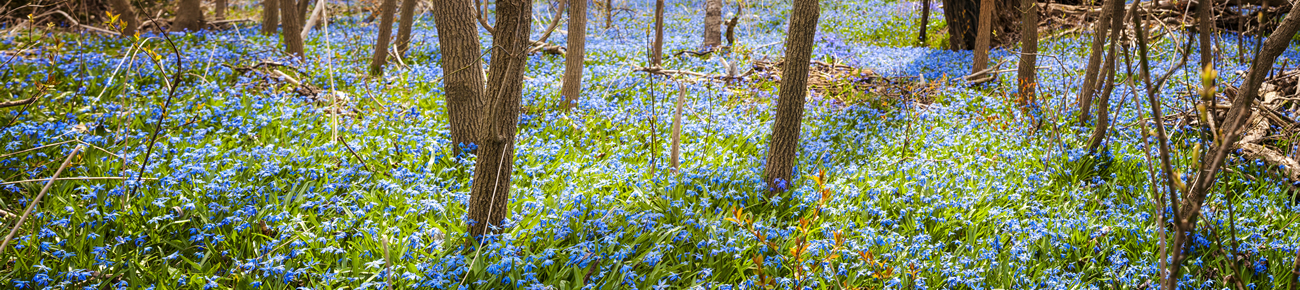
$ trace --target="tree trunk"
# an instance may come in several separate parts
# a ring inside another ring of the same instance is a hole
[[[405,57],[405,53],[409,47],[411,36],[411,32],[414,19],[414,15],[415,9],[418,3],[418,0],[403,0],[400,12],[398,35],[397,34],[396,45],[397,53],[399,57]]]
[[[473,148],[477,142],[476,135],[482,122],[477,108],[482,101],[485,81],[482,69],[482,60],[476,20],[472,14],[463,12],[473,9],[473,4],[468,0],[437,0],[432,7],[442,61],[443,81],[447,110],[449,117],[449,130],[454,154],[459,154],[466,148]]]
[[[225,13],[228,8],[228,4],[227,0],[216,0],[214,10],[214,20],[225,20]]]
[[[605,3],[606,8],[605,12],[605,25],[604,29],[609,30],[612,26],[612,16],[614,13],[614,9],[612,0],[606,0]]]
[[[1198,26],[1198,36],[1200,43],[1200,69],[1213,64],[1212,47],[1211,41],[1213,36],[1214,24],[1212,17],[1213,0],[1200,0],[1197,8]]]
[[[190,31],[197,31],[203,29],[205,22],[203,18],[203,13],[201,7],[201,0],[180,0],[178,4],[175,20],[169,30],[173,32]]]
[[[819,0],[794,0],[786,42],[785,57],[776,106],[776,114],[769,143],[764,172],[764,179],[769,189],[770,194],[783,191],[789,188],[797,153],[807,87],[807,81],[815,33],[820,12]]]
[[[662,59],[663,33],[663,24],[664,0],[656,0],[655,17],[655,34],[650,55],[650,66],[660,66]],[[584,1],[582,0],[574,0],[577,1]]]
[[[325,10],[327,7],[327,1],[319,1],[307,20],[306,21],[300,34],[303,39],[307,38],[311,30],[313,30],[318,23],[319,23],[326,12]]]
[[[271,36],[275,34],[279,25],[279,2],[282,0],[262,0],[263,4],[263,14],[261,32],[265,35]],[[123,1],[130,1],[128,0],[120,0]]]
[[[971,50],[975,48],[976,36],[981,0],[943,0],[944,16],[948,26],[948,31],[950,36],[948,48],[952,50]],[[1019,22],[1022,15],[1019,8],[1020,2],[1016,0],[994,0],[995,6],[993,17],[993,22],[990,26],[993,30],[990,47],[998,47],[1015,41]]]
[[[294,33],[300,31],[300,25],[301,21],[297,18],[299,16],[294,9],[281,9],[281,16],[285,32],[281,33],[285,45],[286,51],[300,57],[304,57],[303,39],[299,33]],[[280,7],[294,7],[294,0],[280,0]]]
[[[565,58],[565,69],[561,90],[564,100],[563,108],[566,112],[574,107],[581,92],[581,85],[583,73],[583,64],[585,53],[585,34],[586,30],[587,6],[586,0],[574,0],[572,4],[568,5],[569,13],[567,44],[567,52]]]
[[[926,46],[927,30],[928,23],[930,11],[930,0],[921,0],[922,8],[922,12],[920,24],[920,31],[918,35],[918,39],[917,46]]]
[[[129,0],[109,0],[112,9],[119,15],[119,19],[122,23],[122,37],[131,37],[136,34],[140,23],[134,10]]]
[[[519,108],[522,95],[524,71],[526,67],[532,11],[532,0],[497,0],[497,13],[496,32],[493,36],[493,45],[486,98],[488,105],[485,112],[487,118],[480,129],[480,145],[476,161],[468,212],[469,222],[469,232],[472,237],[479,238],[486,234],[499,232],[497,228],[509,213],[506,205],[509,200],[511,175],[513,170],[514,142],[520,112]]]
[[[1109,42],[1110,47],[1105,58],[1101,76],[1096,80],[1104,86],[1098,102],[1097,112],[1098,118],[1088,147],[1088,151],[1093,154],[1105,139],[1110,126],[1110,97],[1114,87],[1114,83],[1116,60],[1118,53],[1119,42],[1125,28],[1124,24],[1125,14],[1123,5],[1124,1],[1111,1],[1112,11],[1110,27],[1114,30],[1109,33]]]
[[[972,69],[972,74],[975,74],[986,69],[989,58],[989,53],[992,34],[992,25],[994,5],[994,0],[981,0],[979,12],[979,17],[976,34],[975,47],[973,52]],[[977,76],[973,76],[974,79],[982,78],[983,72]]]
[[[379,29],[374,48],[374,53],[369,67],[369,71],[372,76],[382,76],[383,72],[383,67],[386,63],[388,55],[388,48],[392,34],[392,29],[393,19],[396,8],[396,0],[383,0],[380,8]]]
[[[680,153],[681,135],[682,119],[684,100],[687,94],[687,89],[684,83],[679,83],[679,93],[675,102],[675,109],[672,126],[672,139],[670,159],[670,167],[675,170],[679,168],[680,162]]]
[[[1031,108],[1037,107],[1036,96],[1036,56],[1038,52],[1038,7],[1035,0],[1021,0],[1023,13],[1021,32],[1021,52],[1017,76],[1019,96],[1018,104],[1026,115],[1032,118]],[[1030,120],[1036,122],[1038,120]]]
[[[1115,11],[1113,2],[1123,2],[1119,0],[1108,0],[1102,4],[1103,8],[1100,16],[1096,23],[1097,27],[1094,31],[1092,44],[1090,48],[1090,55],[1085,70],[1084,81],[1077,99],[1080,107],[1080,112],[1079,122],[1082,124],[1088,122],[1091,118],[1091,106],[1093,94],[1095,93],[1096,83],[1099,73],[1103,50],[1110,28],[1112,15]]]
[[[721,44],[721,33],[722,17],[721,12],[722,4],[722,0],[705,0],[705,19],[704,40],[702,46],[706,49],[711,49]]]
[[[302,27],[304,22],[307,17],[307,13],[312,1],[310,0],[296,0],[296,5],[298,13],[296,18],[298,23],[297,24],[298,27]]]

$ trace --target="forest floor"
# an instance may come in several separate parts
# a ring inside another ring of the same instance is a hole
[[[970,72],[970,51],[944,51],[942,33],[933,34],[927,47],[915,47],[917,2],[824,1],[814,60],[853,67],[855,75],[824,77],[832,88],[815,90],[807,102],[794,191],[768,199],[758,186],[777,84],[762,77],[731,84],[688,77],[653,77],[641,71],[653,1],[634,1],[606,30],[600,18],[590,20],[582,98],[572,112],[558,109],[563,57],[535,54],[528,61],[508,220],[499,239],[473,246],[464,227],[473,157],[450,152],[436,33],[428,13],[417,18],[411,51],[378,79],[364,76],[377,29],[359,17],[341,19],[307,37],[306,60],[284,55],[278,40],[242,23],[223,31],[116,38],[38,28],[6,29],[0,35],[0,101],[40,96],[35,105],[0,109],[0,221],[6,234],[52,176],[86,178],[54,181],[0,258],[0,288],[245,288],[628,289],[877,288],[1038,289],[1154,288],[1160,246],[1151,157],[1139,129],[1149,110],[1122,67],[1112,104],[1116,125],[1100,155],[1083,151],[1089,129],[1069,122],[1091,35],[1076,32],[1041,39],[1039,109],[1021,112],[1013,96],[1014,76],[974,87],[960,79]],[[1294,186],[1259,163],[1232,160],[1208,204],[1182,281],[1190,289],[1224,289],[1229,275],[1254,288],[1297,287],[1293,272],[1300,236]],[[782,56],[788,1],[748,1],[730,52],[666,58],[665,68],[726,75],[722,59],[744,70]],[[671,3],[666,14],[666,53],[697,48],[702,31],[695,3]],[[1184,68],[1160,95],[1168,112],[1185,112],[1195,99],[1196,71]],[[1170,69],[1186,36],[1175,31],[1153,41],[1153,67],[1157,74]],[[1191,172],[1199,131],[1174,127],[1174,168]],[[1219,68],[1224,84],[1240,83],[1237,37],[1222,35]],[[684,92],[680,168],[668,167],[676,96]],[[1015,46],[994,51],[993,62],[1014,69]],[[289,78],[326,93],[301,95]],[[931,32],[942,29],[942,11],[932,11]],[[870,86],[846,86],[870,75]],[[1299,59],[1295,44],[1283,57]],[[564,46],[564,30],[550,40]],[[536,15],[553,15],[539,3]],[[534,39],[546,21],[534,22]]]

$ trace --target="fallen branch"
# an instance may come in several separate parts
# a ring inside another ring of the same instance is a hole
[[[0,102],[0,108],[2,108],[25,105],[33,103],[37,100],[37,97],[30,97],[30,98],[19,100],[3,102]]]

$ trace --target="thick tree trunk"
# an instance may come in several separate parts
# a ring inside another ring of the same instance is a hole
[[[926,45],[927,31],[928,24],[930,11],[930,0],[921,0],[922,8],[922,13],[920,23],[920,30],[918,35],[918,39],[917,46],[922,46],[922,47]]]
[[[975,48],[976,36],[981,0],[943,0],[944,16],[947,23],[950,37],[949,42],[949,50],[971,50]],[[1015,42],[1019,21],[1022,15],[1019,8],[1020,4],[1018,0],[994,0],[995,5],[992,27],[993,31],[989,46],[996,47]]]
[[[1263,82],[1274,67],[1277,57],[1288,48],[1292,39],[1300,29],[1300,5],[1293,5],[1281,24],[1271,33],[1254,59],[1238,94],[1232,102],[1221,131],[1224,132],[1222,139],[1201,165],[1196,179],[1184,196],[1176,217],[1182,219],[1175,221],[1179,233],[1175,235],[1172,249],[1173,257],[1163,289],[1176,289],[1177,277],[1182,277],[1180,271],[1182,259],[1180,251],[1191,238],[1203,204],[1211,189],[1217,181],[1216,176],[1228,154],[1234,150],[1252,113],[1252,106],[1257,98]]]
[[[722,15],[721,11],[722,7],[722,0],[705,0],[705,21],[704,38],[702,46],[707,49],[711,49],[721,44],[721,35]]]
[[[442,61],[443,78],[447,109],[449,116],[449,131],[455,154],[459,154],[465,146],[470,146],[477,143],[477,134],[481,122],[478,107],[482,102],[485,79],[483,75],[477,24],[472,14],[463,12],[473,9],[473,4],[468,0],[436,0],[432,6]]]
[[[495,233],[509,212],[507,207],[513,163],[515,136],[520,112],[519,108],[522,95],[524,71],[526,67],[532,11],[532,0],[497,0],[497,13],[496,31],[494,35],[486,99],[488,105],[484,113],[488,116],[480,131],[480,145],[476,162],[468,211],[470,236],[477,238],[489,233]]]
[[[303,45],[303,40],[300,34],[295,32],[300,32],[301,20],[297,17],[301,16],[295,10],[289,9],[281,9],[281,16],[285,32],[281,33],[287,52],[301,57],[305,56]],[[294,7],[294,0],[281,0],[280,7]]]
[[[581,85],[583,73],[583,63],[585,56],[585,39],[587,11],[587,5],[586,0],[575,0],[568,6],[569,20],[568,24],[567,49],[565,67],[561,92],[564,98],[563,105],[564,110],[567,111],[574,107],[581,92]]]
[[[1019,96],[1019,100],[1018,104],[1023,112],[1030,112],[1032,107],[1037,106],[1036,95],[1036,56],[1038,53],[1038,7],[1035,0],[1021,0],[1023,13],[1021,24],[1021,52],[1017,76]],[[1032,118],[1032,114],[1026,115]]]
[[[175,20],[169,30],[173,32],[190,31],[195,31],[202,30],[205,24],[201,7],[201,0],[180,0],[178,4]]]
[[[369,71],[372,76],[381,76],[383,72],[383,67],[386,63],[388,55],[388,47],[391,39],[393,19],[396,8],[396,0],[384,0],[380,6],[379,29],[375,44],[373,56],[369,67]]]
[[[786,42],[785,57],[776,106],[776,114],[768,147],[764,172],[764,179],[771,193],[780,192],[788,189],[792,181],[793,167],[796,160],[805,100],[807,92],[807,81],[815,33],[820,12],[819,0],[794,0]]]
[[[227,0],[216,0],[214,10],[214,20],[225,20],[225,15],[228,8],[228,4]]]
[[[1088,122],[1091,118],[1092,100],[1094,94],[1099,73],[1103,50],[1111,25],[1111,20],[1112,16],[1115,12],[1115,2],[1120,2],[1118,6],[1122,6],[1122,0],[1108,0],[1102,4],[1103,8],[1099,19],[1096,23],[1097,27],[1094,31],[1093,36],[1093,41],[1090,48],[1090,54],[1085,70],[1084,81],[1077,99],[1080,107],[1080,115],[1079,120],[1080,124]]]
[[[275,34],[280,23],[279,18],[279,4],[281,0],[262,0],[263,6],[263,14],[261,32],[265,35],[271,36]],[[130,0],[121,0],[125,2]]]
[[[990,45],[992,34],[992,25],[994,5],[994,0],[981,0],[979,12],[979,17],[976,34],[975,48],[973,52],[972,69],[972,74],[975,74],[986,69],[989,58]],[[979,76],[975,76],[976,79],[982,78],[983,72]]]
[[[137,32],[140,22],[129,0],[109,0],[109,3],[116,14],[120,15],[118,20],[122,21],[122,37],[131,37]]]
[[[663,33],[663,24],[664,0],[656,0],[655,17],[655,35],[650,54],[650,66],[660,66],[662,59]],[[583,0],[574,0],[578,2]]]
[[[411,32],[414,19],[415,9],[418,3],[418,0],[403,0],[400,11],[399,26],[396,42],[396,49],[399,57],[405,57],[405,53],[409,47],[411,38]]]

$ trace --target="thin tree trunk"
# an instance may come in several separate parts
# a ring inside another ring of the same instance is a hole
[[[296,0],[296,6],[298,14],[297,15],[297,24],[300,28],[307,18],[307,14],[309,10],[308,10],[312,1],[310,0]]]
[[[509,200],[511,175],[513,170],[514,142],[520,112],[519,108],[522,95],[524,71],[526,67],[532,11],[532,0],[498,0],[496,30],[492,40],[493,45],[486,98],[488,105],[485,112],[488,116],[480,131],[480,145],[476,162],[468,211],[469,223],[469,232],[472,237],[479,238],[486,234],[499,232],[499,226],[509,213],[506,205]]]
[[[1278,56],[1287,49],[1292,39],[1300,29],[1300,5],[1293,5],[1291,9],[1277,29],[1272,32],[1254,59],[1238,94],[1233,101],[1221,130],[1224,134],[1209,157],[1202,162],[1195,180],[1186,194],[1178,210],[1180,220],[1175,221],[1176,228],[1179,232],[1174,238],[1174,243],[1171,251],[1174,255],[1166,281],[1165,289],[1174,289],[1177,282],[1176,277],[1181,277],[1180,270],[1183,258],[1180,251],[1191,237],[1205,199],[1217,180],[1216,176],[1228,154],[1234,150],[1252,110],[1252,106],[1258,96],[1262,84],[1268,73],[1272,70]]]
[[[228,8],[228,4],[227,0],[216,0],[214,10],[214,20],[225,20],[225,15]]]
[[[296,55],[300,57],[304,57],[303,39],[299,33],[293,33],[300,31],[301,20],[297,17],[301,16],[296,10],[290,9],[281,9],[281,16],[285,30],[281,34],[287,51],[292,54]],[[280,7],[294,7],[294,0],[281,0]]]
[[[391,39],[393,19],[396,8],[396,0],[384,0],[380,6],[379,29],[374,48],[373,56],[369,67],[369,71],[372,76],[382,76],[383,72],[383,67],[386,63],[388,55],[388,47]]]
[[[663,24],[664,0],[656,0],[655,17],[655,34],[650,55],[650,66],[661,66],[662,57],[663,35]],[[574,0],[577,1],[585,1],[583,0]]]
[[[1030,112],[1032,107],[1037,107],[1036,94],[1036,57],[1038,53],[1038,7],[1035,0],[1021,0],[1023,13],[1021,23],[1021,52],[1017,75],[1020,105],[1023,112]],[[1033,114],[1025,114],[1032,118]]]
[[[794,0],[785,48],[785,63],[783,67],[776,108],[776,114],[766,156],[766,164],[764,170],[764,180],[770,190],[768,195],[787,190],[790,186],[799,142],[805,99],[807,92],[807,81],[815,33],[820,12],[819,0]]]
[[[1084,81],[1077,99],[1080,106],[1080,123],[1087,123],[1091,118],[1091,105],[1101,62],[1103,49],[1109,32],[1111,23],[1110,19],[1114,11],[1112,3],[1121,0],[1108,0],[1102,3],[1102,10],[1099,19],[1096,23],[1097,27],[1094,31],[1092,44],[1090,50],[1090,55],[1085,70]]]
[[[1200,0],[1197,8],[1198,26],[1198,36],[1200,43],[1200,69],[1213,64],[1212,47],[1211,42],[1213,35],[1214,24],[1212,20],[1212,16],[1213,0]]]
[[[1120,45],[1119,40],[1124,30],[1124,18],[1125,14],[1123,8],[1124,1],[1110,1],[1109,4],[1113,10],[1110,21],[1112,30],[1109,34],[1109,40],[1110,46],[1105,57],[1101,75],[1097,80],[1102,82],[1103,88],[1102,93],[1098,102],[1097,112],[1098,118],[1088,147],[1088,151],[1093,154],[1105,139],[1110,126],[1110,99],[1114,86],[1115,69],[1118,45]]]
[[[976,34],[975,47],[973,52],[972,69],[972,74],[985,70],[989,59],[989,53],[992,34],[993,11],[995,5],[993,0],[981,0],[980,4],[979,17]],[[978,79],[982,76],[974,76],[973,79]]]
[[[722,5],[721,0],[705,0],[705,23],[703,47],[706,49],[711,49],[721,44],[721,32],[722,18],[721,11]]]
[[[612,0],[606,0],[605,4],[606,8],[605,12],[605,25],[604,30],[608,30],[612,28],[612,16],[614,13],[614,9]]]
[[[917,46],[926,46],[927,30],[929,18],[930,10],[930,0],[921,0],[922,10],[920,25],[920,31],[918,35],[918,39]]]
[[[202,0],[179,0],[175,20],[169,30],[173,32],[192,31],[202,30],[205,24],[203,17],[203,13],[200,5]]]
[[[587,11],[587,5],[586,0],[575,0],[568,8],[569,17],[567,43],[567,52],[565,58],[565,70],[562,84],[563,108],[566,112],[574,107],[581,92],[581,85],[583,73],[583,63],[585,56],[585,39]]]
[[[672,127],[672,141],[670,167],[678,170],[680,162],[680,150],[681,136],[682,118],[684,102],[687,92],[687,90],[684,83],[679,83],[679,93],[675,102],[675,109]]]
[[[442,60],[441,65],[443,72],[443,89],[445,93],[447,110],[449,117],[449,129],[453,150],[457,154],[475,146],[481,121],[478,106],[482,103],[485,79],[483,75],[477,24],[474,16],[464,12],[473,9],[473,4],[468,0],[436,0],[432,6]]]
[[[419,0],[402,0],[402,4],[400,12],[398,35],[396,41],[396,49],[399,57],[405,57],[405,53],[409,47],[411,38],[411,34],[414,18],[414,14],[418,1]]]
[[[137,32],[140,22],[129,0],[109,0],[109,3],[114,12],[119,15],[119,20],[123,23],[122,34],[123,37],[131,37]]]
[[[275,34],[279,25],[279,2],[282,0],[262,0],[263,6],[261,32],[265,35],[271,36]],[[130,1],[128,0],[114,0],[117,1]]]
[[[327,8],[327,1],[319,1],[311,14],[310,18],[305,23],[301,32],[301,38],[306,39],[309,34],[321,20],[325,13]]]

